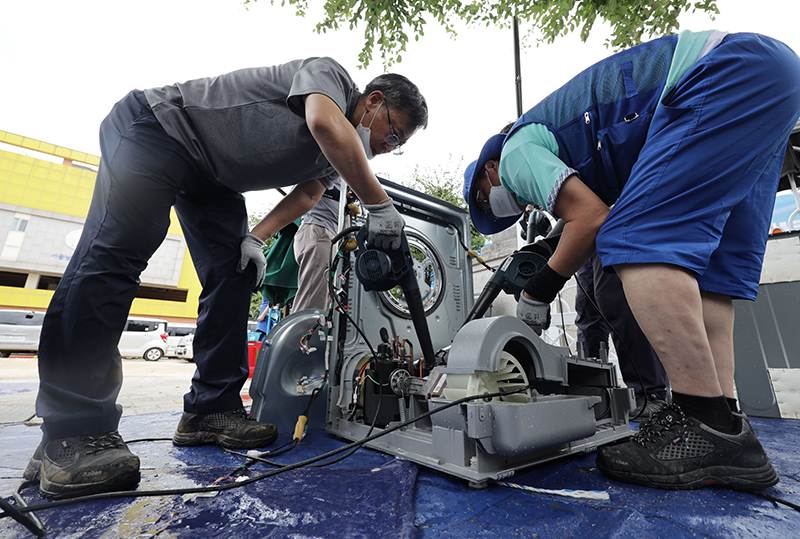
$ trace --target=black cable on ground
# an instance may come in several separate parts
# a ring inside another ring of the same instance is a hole
[[[41,504],[15,508],[0,498],[0,505],[4,510],[0,518],[11,516],[24,525],[34,533],[41,536],[35,529],[41,530],[32,520],[35,516],[28,517],[24,514],[85,502],[112,499],[180,495],[223,491],[245,486],[282,473],[312,465],[348,451],[348,456],[364,445],[397,430],[404,428],[422,419],[455,406],[476,400],[490,399],[528,391],[531,387],[527,386],[508,392],[504,391],[464,397],[423,413],[416,417],[388,428],[374,435],[369,435],[362,439],[303,461],[292,464],[283,464],[280,468],[234,483],[202,487],[145,491],[128,491],[112,492],[78,497]],[[800,512],[800,506],[786,500],[755,490],[754,495],[776,503],[781,503]],[[18,490],[32,483],[24,482]],[[322,464],[328,465],[334,462]]]
[[[760,491],[754,491],[753,494],[757,496],[773,502],[783,504],[799,512],[800,512],[800,505],[795,504],[786,500],[770,495]]]
[[[362,446],[357,446],[348,452],[329,461],[319,463],[310,466],[315,468],[328,466],[340,462],[353,455]],[[379,398],[378,407],[377,407],[369,430],[367,433],[366,437],[369,437],[375,428],[382,404],[382,398]],[[383,391],[382,385],[380,388],[380,397],[382,397]]]
[[[130,440],[125,440],[125,443],[128,444],[155,441],[172,441],[172,438],[140,438],[136,439]]]
[[[504,391],[464,397],[423,413],[412,419],[395,425],[372,435],[317,456],[264,473],[238,482],[212,486],[144,491],[125,491],[109,492],[53,501],[46,503],[15,509],[20,513],[26,513],[50,509],[92,501],[114,499],[181,495],[224,491],[242,487],[282,473],[312,465],[364,445],[397,430],[404,428],[420,420],[427,418],[434,414],[471,401],[506,396],[532,389],[527,386],[513,391]],[[0,518],[11,516],[6,512],[2,512]]]
[[[233,449],[225,448],[221,448],[227,453],[249,459],[248,463],[243,467],[237,468],[237,473],[238,472],[243,471],[255,462],[259,462],[279,467],[283,465],[266,459],[265,459],[263,455],[268,455],[273,457],[282,455],[292,450],[299,444],[300,440],[299,438],[294,438],[282,446],[270,451],[260,452],[260,456],[256,457],[248,453],[244,453]],[[229,474],[232,475],[236,472]]]

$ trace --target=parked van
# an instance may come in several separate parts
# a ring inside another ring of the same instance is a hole
[[[120,339],[118,347],[121,357],[142,357],[148,361],[157,361],[165,355],[167,343],[167,328],[168,324],[166,320],[149,318],[129,317]]]
[[[183,337],[194,334],[196,330],[196,326],[193,324],[169,323],[166,331],[168,336],[167,339],[165,355],[167,357],[178,357],[177,351],[177,347]]]
[[[0,310],[0,357],[8,357],[14,353],[37,353],[44,313],[25,310]]]

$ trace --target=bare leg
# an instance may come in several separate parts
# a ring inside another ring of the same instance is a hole
[[[615,269],[622,281],[625,293],[632,311],[640,326],[655,350],[667,373],[673,390],[684,394],[705,397],[717,397],[724,394],[717,372],[714,355],[715,348],[724,351],[727,346],[716,342],[727,329],[724,304],[719,295],[711,303],[708,319],[704,318],[704,301],[695,278],[688,270],[670,264],[637,264],[633,265],[616,265]],[[730,386],[732,395],[732,346],[731,342]],[[709,340],[709,328],[716,337],[713,347]]]
[[[729,398],[734,398],[734,350],[733,343],[734,311],[731,296],[707,292],[701,292],[703,307],[703,313],[706,330],[714,359],[718,379],[725,396]]]
[[[733,310],[730,296],[701,292],[693,274],[677,266],[660,264],[615,265],[630,306],[641,328],[652,344],[663,364],[673,387],[674,402],[682,412],[676,416],[670,406],[657,416],[656,423],[646,423],[632,442],[600,447],[596,461],[598,469],[609,477],[626,482],[662,488],[697,488],[709,485],[727,486],[745,490],[763,489],[778,482],[778,477],[745,416],[740,419],[732,414],[723,394],[733,396],[733,349],[732,342]],[[699,455],[697,441],[704,440],[705,452]]]

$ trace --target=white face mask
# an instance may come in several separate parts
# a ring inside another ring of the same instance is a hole
[[[370,160],[374,157],[370,143],[371,131],[371,126],[375,118],[383,103],[382,100],[375,112],[369,126],[365,127],[361,124],[367,112],[366,109],[359,123],[356,127],[356,130],[362,142],[367,159]]]
[[[522,214],[523,210],[519,206],[511,193],[506,190],[501,186],[492,186],[489,195],[489,204],[493,215],[499,218],[516,216]]]

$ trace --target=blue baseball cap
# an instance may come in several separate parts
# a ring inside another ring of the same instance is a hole
[[[493,234],[503,230],[515,224],[520,216],[515,216],[498,218],[488,214],[478,207],[476,201],[476,193],[479,184],[478,180],[481,171],[487,161],[500,159],[502,148],[507,134],[496,134],[489,138],[482,148],[478,160],[474,161],[468,165],[464,175],[464,183],[463,196],[468,206],[471,219],[477,230],[483,234]]]

